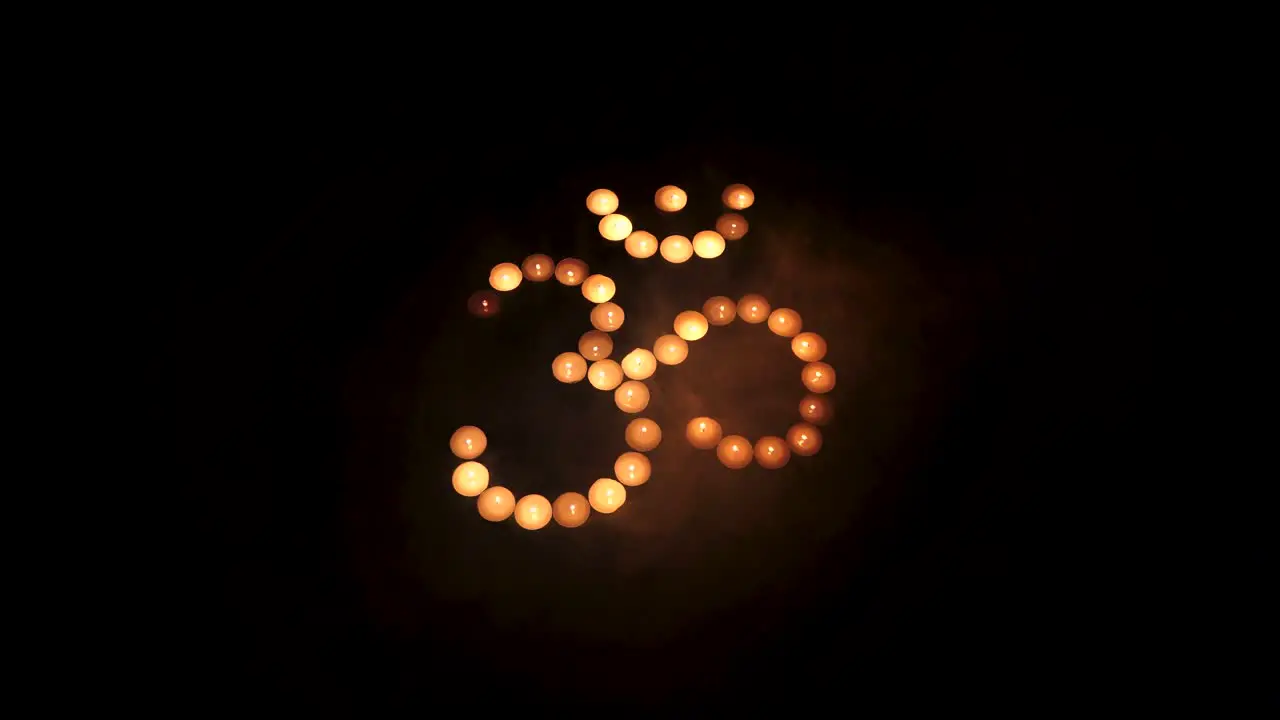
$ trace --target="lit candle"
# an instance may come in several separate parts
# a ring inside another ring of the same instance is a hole
[[[555,275],[558,281],[567,286],[575,286],[580,284],[584,281],[588,274],[588,265],[583,261],[576,258],[564,258],[555,266]]]
[[[579,354],[572,352],[565,352],[556,357],[552,366],[553,374],[557,380],[567,384],[579,382],[586,376],[587,364],[585,359]]]
[[[834,388],[836,381],[836,375],[832,366],[824,362],[810,362],[802,370],[802,382],[807,389],[814,393],[828,393]]]
[[[534,254],[527,257],[522,264],[522,271],[525,279],[534,282],[540,282],[548,280],[554,275],[555,264],[552,258],[544,254]]]
[[[622,383],[615,391],[615,403],[620,410],[627,413],[637,413],[645,409],[650,399],[650,394],[646,386],[640,381],[629,380]]]
[[[678,187],[673,185],[666,185],[659,189],[655,194],[655,205],[661,210],[667,212],[677,212],[684,208],[687,202],[687,195],[685,191]]]
[[[658,338],[654,345],[653,354],[659,362],[668,365],[676,365],[684,361],[688,355],[688,345],[685,340],[674,334],[666,334]]]
[[[821,395],[809,394],[804,397],[800,403],[799,408],[801,417],[806,421],[815,425],[824,425],[830,421],[833,415],[833,409],[831,403]]]
[[[694,251],[700,258],[709,259],[720,256],[725,251],[725,240],[718,231],[704,230],[695,234],[692,241]]]
[[[738,183],[727,186],[722,194],[722,200],[725,206],[735,210],[743,210],[751,206],[754,202],[754,193],[747,185]]]
[[[811,424],[802,422],[794,425],[787,432],[787,442],[795,453],[802,456],[810,456],[816,454],[822,445],[822,436],[817,427]]]
[[[753,324],[757,324],[766,321],[769,316],[771,308],[767,300],[761,295],[752,293],[742,297],[738,304],[738,312],[744,321]]]
[[[796,357],[807,362],[815,362],[821,360],[827,352],[827,343],[819,334],[807,331],[800,333],[793,338],[791,344],[792,350]]]
[[[450,447],[455,456],[465,460],[471,460],[482,454],[487,447],[487,437],[479,427],[467,425],[460,428],[453,433],[450,440]]]
[[[513,493],[505,487],[493,486],[482,492],[477,499],[477,507],[480,515],[485,519],[492,522],[502,522],[512,515],[515,507],[515,499]]]
[[[759,465],[767,469],[777,469],[786,465],[790,458],[791,453],[789,447],[783,439],[775,436],[766,436],[758,440],[754,449],[754,458]]]
[[[668,261],[675,264],[684,263],[692,257],[693,253],[692,245],[688,238],[680,235],[672,235],[665,238],[660,244],[659,251],[663,258]]]
[[[677,335],[687,341],[697,341],[706,335],[709,325],[707,318],[697,311],[690,310],[679,313],[674,322],[674,329]]]
[[[689,421],[686,427],[686,437],[692,446],[698,449],[705,450],[715,448],[722,439],[722,428],[719,422],[709,417],[697,417]]]
[[[612,302],[604,302],[596,305],[590,313],[590,319],[593,326],[600,331],[612,332],[621,327],[625,319],[625,314],[621,307]]]
[[[767,321],[769,329],[776,334],[783,337],[792,337],[799,333],[802,327],[802,319],[796,311],[788,308],[779,308],[770,314]]]
[[[591,507],[599,513],[610,514],[614,512],[624,504],[626,499],[626,488],[616,480],[609,478],[602,478],[595,481],[589,489],[588,496]]]
[[[619,201],[617,195],[611,191],[606,189],[596,189],[587,196],[586,205],[590,212],[597,215],[605,216],[616,211],[619,206]]]
[[[628,486],[638,486],[647,482],[651,475],[651,463],[645,455],[632,451],[628,451],[619,456],[614,465],[615,474],[619,482]]]
[[[531,494],[521,498],[515,505],[515,520],[520,527],[529,530],[537,530],[546,526],[552,518],[552,509],[551,504],[543,495]]]
[[[725,436],[718,444],[716,450],[718,459],[729,469],[743,469],[751,463],[753,455],[753,446],[745,437],[738,435]]]
[[[587,498],[577,492],[567,492],[560,495],[553,504],[552,509],[553,518],[563,527],[572,528],[579,527],[585,523],[589,517],[590,509]]]
[[[633,231],[626,239],[624,243],[624,248],[627,253],[634,257],[641,259],[650,257],[656,253],[659,245],[655,236],[648,232],[644,231]]]
[[[647,452],[656,448],[661,443],[662,435],[660,427],[654,420],[647,418],[637,418],[629,423],[625,431],[625,437],[627,444],[635,450],[641,452]]]
[[[652,376],[656,370],[657,362],[655,355],[649,350],[638,348],[633,350],[624,357],[622,363],[622,370],[628,378],[636,380],[643,380]]]
[[[475,497],[487,488],[490,476],[489,472],[483,464],[475,461],[466,461],[457,466],[452,475],[452,484],[456,492],[467,497]]]
[[[612,241],[622,241],[631,234],[633,227],[630,219],[623,215],[619,214],[610,214],[602,218],[598,225],[600,234],[607,240]]]
[[[491,317],[497,314],[500,309],[500,303],[498,294],[488,290],[481,290],[473,294],[468,301],[468,311],[473,315],[477,317]]]
[[[618,363],[612,360],[605,359],[594,362],[590,365],[587,375],[590,384],[597,389],[604,391],[612,391],[622,382],[623,372]]]
[[[742,215],[735,213],[727,213],[722,215],[717,219],[716,226],[717,231],[727,240],[737,240],[742,238],[746,233],[749,227],[748,223]]]
[[[722,326],[730,324],[735,318],[737,314],[736,303],[730,298],[723,296],[715,296],[705,301],[702,311],[711,325]]]
[[[616,286],[613,280],[604,274],[593,274],[588,277],[582,286],[582,294],[589,300],[595,303],[601,303],[609,301],[614,295],[616,291]]]
[[[613,347],[613,342],[609,335],[600,331],[592,330],[583,334],[578,341],[578,351],[586,360],[593,361],[604,359],[611,354]]]
[[[503,292],[511,291],[519,286],[523,278],[522,271],[514,263],[500,263],[492,268],[489,278],[490,285],[496,290]]]

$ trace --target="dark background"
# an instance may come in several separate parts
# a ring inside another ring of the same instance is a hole
[[[1160,117],[1160,55],[1100,39],[1087,46],[960,26],[898,44],[861,31],[813,55],[764,48],[723,57],[678,56],[674,73],[643,57],[594,75],[590,56],[557,63],[486,55],[502,71],[474,78],[440,56],[412,84],[349,72],[265,71],[246,82],[201,75],[208,94],[192,111],[210,131],[178,149],[209,181],[196,238],[173,251],[173,301],[163,308],[174,377],[172,432],[184,507],[174,583],[174,682],[193,702],[271,700],[332,710],[559,705],[564,708],[784,703],[830,706],[1087,701],[1133,690],[1130,636],[1106,632],[1126,610],[1100,538],[1112,484],[1136,471],[1134,417],[1148,375],[1149,289],[1160,263],[1153,249],[1181,146]],[[728,471],[681,440],[684,420],[705,412],[747,437],[783,433],[796,418],[799,364],[763,326],[714,327],[682,366],[658,370],[649,412],[665,430],[649,484],[630,490],[626,507],[574,530],[487,524],[450,486],[449,433],[463,423],[486,429],[494,484],[553,497],[610,474],[626,420],[605,393],[553,381],[549,361],[589,328],[587,300],[555,282],[521,285],[492,320],[469,318],[464,305],[495,263],[538,252],[579,258],[616,279],[626,316],[614,358],[669,331],[673,315],[714,295],[761,292],[828,338],[839,381],[822,452],[779,471]],[[593,187],[613,188],[639,229],[689,235],[714,224],[721,188],[742,181],[756,190],[749,234],[715,261],[637,261],[600,237],[583,201]],[[658,218],[652,192],[670,182],[689,191],[687,210]]]

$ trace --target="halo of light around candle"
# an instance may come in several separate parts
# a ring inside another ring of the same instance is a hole
[[[658,249],[663,258],[669,262],[679,264],[688,261],[693,255],[692,243],[686,237],[679,235],[672,235],[663,239]]]
[[[498,293],[488,290],[481,290],[473,294],[468,300],[468,312],[477,317],[485,318],[495,316],[500,310],[500,301]]]
[[[590,513],[590,506],[586,497],[579,493],[573,492],[566,492],[557,497],[552,506],[552,515],[556,522],[563,527],[572,528],[581,527],[587,520]]]
[[[647,387],[642,381],[628,380],[619,385],[615,392],[615,403],[620,410],[627,413],[638,413],[646,408],[650,399],[650,394]]]
[[[833,409],[830,401],[821,395],[808,394],[800,402],[799,409],[802,419],[812,424],[820,426],[829,422],[833,416]]]
[[[743,469],[751,463],[753,456],[753,446],[745,437],[738,435],[729,435],[720,440],[716,447],[717,456],[722,464],[731,469]]]
[[[553,374],[557,380],[567,384],[579,382],[586,376],[587,362],[581,355],[573,352],[565,352],[557,356],[552,365]]]
[[[601,219],[598,226],[601,235],[607,240],[616,242],[625,240],[631,233],[633,229],[632,222],[626,216],[619,214],[610,214]]]
[[[611,514],[621,507],[626,501],[626,489],[623,484],[611,478],[600,478],[593,483],[589,489],[588,496],[591,507],[596,511],[605,514]]]
[[[625,314],[621,307],[612,302],[604,302],[596,305],[591,312],[590,319],[593,327],[604,332],[613,332],[621,327],[625,319]]]
[[[717,232],[709,230],[705,230],[696,233],[692,240],[692,243],[695,254],[704,259],[710,259],[720,256],[725,251],[725,239]]]
[[[613,350],[613,342],[609,334],[596,330],[592,330],[583,334],[578,341],[578,351],[586,360],[595,361],[607,358]]]
[[[736,210],[743,210],[750,207],[754,202],[754,193],[746,184],[736,183],[726,187],[722,194],[722,201],[726,207]]]
[[[487,488],[490,476],[489,472],[483,464],[475,461],[466,461],[457,466],[452,475],[452,483],[454,490],[465,497],[476,497]]]
[[[513,493],[505,487],[493,486],[482,492],[477,499],[477,507],[480,514],[483,518],[492,522],[501,522],[511,516],[514,511],[516,503]]]
[[[697,341],[706,335],[709,325],[707,318],[697,311],[688,310],[678,314],[674,322],[674,329],[677,335],[688,342]]]
[[[582,294],[589,300],[595,303],[601,303],[609,301],[614,295],[616,291],[616,285],[612,279],[602,274],[593,274],[588,277],[582,286]]]
[[[810,362],[802,370],[801,378],[805,388],[814,393],[824,393],[829,392],[835,387],[836,375],[833,367],[825,362]]]
[[[766,321],[770,314],[771,308],[767,300],[761,295],[753,293],[742,296],[738,303],[737,310],[740,317],[746,322],[756,324]]]
[[[521,268],[525,279],[534,282],[542,282],[548,280],[554,275],[555,263],[551,257],[544,254],[534,254],[527,257],[523,262]]]
[[[722,438],[722,428],[719,422],[709,417],[696,417],[689,421],[686,427],[686,437],[693,447],[702,450],[707,450],[717,447]]]
[[[789,427],[786,438],[789,445],[795,454],[803,456],[810,456],[816,454],[822,446],[822,436],[817,427],[809,423],[801,422]]]
[[[522,497],[516,504],[514,513],[517,524],[521,527],[528,530],[537,530],[546,526],[552,518],[552,507],[550,501],[542,495],[532,494]]]
[[[824,338],[815,332],[801,332],[791,339],[791,347],[794,354],[801,360],[808,362],[815,362],[821,360],[827,353],[827,344]]]
[[[614,465],[615,475],[619,482],[628,486],[639,486],[647,482],[651,476],[652,467],[648,458],[640,452],[628,451],[619,456]]]
[[[576,286],[582,283],[588,275],[588,265],[583,261],[576,258],[565,258],[558,262],[555,268],[555,275],[558,281],[567,286]]]
[[[607,359],[593,362],[588,369],[587,377],[591,385],[600,391],[613,391],[623,380],[623,371],[617,362]]]
[[[629,423],[626,428],[625,437],[627,444],[635,450],[641,452],[648,452],[658,447],[662,438],[662,433],[660,427],[654,420],[647,418],[637,418]]]
[[[758,465],[767,469],[778,469],[786,465],[790,458],[791,454],[790,448],[784,439],[774,436],[764,436],[757,441],[754,448],[754,457]]]
[[[657,208],[665,212],[677,212],[683,209],[687,203],[687,193],[679,187],[672,185],[666,185],[659,189],[655,194],[655,204]]]
[[[507,292],[516,289],[521,283],[523,276],[521,269],[514,264],[507,262],[494,266],[489,277],[489,283],[496,291]]]
[[[702,312],[711,325],[722,326],[730,324],[735,318],[737,314],[737,305],[735,301],[725,296],[715,296],[708,299],[703,305]]]
[[[652,376],[657,368],[657,361],[655,355],[647,349],[637,348],[625,355],[621,363],[622,371],[629,378],[636,380],[643,380]]]
[[[725,213],[718,218],[716,222],[716,230],[727,240],[731,241],[741,239],[747,232],[749,225],[747,221],[742,215],[735,213]]]
[[[450,441],[451,451],[458,457],[464,460],[471,460],[482,454],[487,447],[487,437],[481,429],[476,426],[469,425],[458,428],[452,435]]]
[[[798,312],[789,308],[779,308],[771,312],[767,320],[769,329],[777,335],[790,338],[799,333],[802,327],[802,319]]]
[[[605,216],[614,212],[619,208],[619,200],[616,194],[609,190],[605,189],[596,189],[587,196],[586,205],[590,212],[597,215]]]
[[[653,353],[658,362],[671,366],[678,365],[688,357],[688,343],[682,338],[673,334],[666,334],[658,338],[654,345]]]
[[[658,252],[659,244],[655,236],[648,232],[640,230],[634,231],[625,239],[624,248],[627,253],[634,257],[642,259],[651,257]]]

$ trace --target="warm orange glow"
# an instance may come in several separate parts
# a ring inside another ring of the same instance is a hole
[[[833,409],[830,401],[821,395],[809,394],[802,399],[799,406],[800,415],[806,421],[815,425],[824,425],[830,421],[833,415]]]
[[[603,303],[612,299],[616,291],[616,286],[613,280],[604,274],[594,274],[589,276],[582,285],[582,294],[589,300],[595,303]]]
[[[746,233],[749,227],[747,220],[742,215],[735,213],[727,213],[722,215],[717,219],[716,226],[716,230],[727,240],[731,241],[741,239]]]
[[[697,417],[689,421],[686,427],[686,437],[693,447],[704,450],[715,448],[722,438],[722,428],[719,422],[709,417]]]
[[[500,310],[500,302],[498,294],[489,290],[481,290],[473,294],[468,300],[468,311],[474,316],[483,318],[495,316]]]
[[[624,357],[621,364],[622,370],[628,378],[636,380],[643,380],[652,376],[657,368],[657,360],[653,353],[646,349],[638,348],[633,350]]]
[[[780,308],[772,311],[767,320],[769,329],[776,334],[783,337],[792,337],[799,333],[802,327],[802,319],[797,311],[787,308]]]
[[[744,184],[731,184],[722,192],[722,200],[725,206],[735,210],[743,210],[751,206],[754,202],[754,193],[749,187]]]
[[[663,258],[669,262],[677,264],[687,262],[693,255],[693,249],[692,244],[687,237],[679,235],[672,235],[665,238],[660,245],[659,251]]]
[[[582,283],[588,275],[588,265],[583,261],[576,258],[564,258],[556,266],[555,271],[555,275],[558,281],[567,286],[576,286]]]
[[[835,387],[836,375],[832,366],[824,362],[810,362],[802,370],[802,382],[807,389],[814,393],[828,393]]]
[[[759,439],[754,447],[754,458],[759,465],[767,469],[777,469],[786,465],[790,458],[791,452],[786,442],[781,438],[773,436],[766,436]]]
[[[523,278],[522,270],[513,263],[500,263],[492,268],[489,278],[490,285],[496,290],[503,292],[511,291],[519,286]]]
[[[600,478],[593,483],[589,489],[588,496],[591,507],[598,512],[605,514],[610,514],[614,512],[624,504],[626,499],[626,487],[613,478]]]
[[[586,376],[587,362],[581,355],[573,352],[565,352],[557,356],[552,365],[553,375],[560,381],[564,383],[575,383],[580,381]]]
[[[544,254],[534,254],[527,257],[522,264],[522,271],[525,279],[533,282],[540,282],[548,280],[554,275],[555,268],[555,264],[552,258]]]
[[[604,359],[592,363],[588,369],[587,378],[591,385],[597,389],[604,391],[612,391],[622,382],[623,372],[618,363],[612,360]]]
[[[466,461],[457,466],[452,475],[452,484],[456,492],[467,497],[475,497],[487,488],[490,477],[489,470],[482,464],[475,461]]]
[[[705,301],[702,312],[711,325],[722,326],[730,324],[735,318],[737,314],[737,307],[736,302],[726,296],[715,296]]]
[[[738,435],[730,435],[721,439],[716,448],[717,458],[729,469],[743,469],[751,463],[753,456],[753,446],[745,437]]]
[[[688,345],[685,340],[674,334],[666,334],[658,338],[654,345],[653,354],[659,362],[668,365],[678,365],[688,357]]]
[[[767,300],[761,295],[753,293],[743,296],[738,303],[738,314],[746,323],[757,324],[766,321],[770,314],[771,308]]]
[[[641,452],[647,452],[653,450],[660,444],[662,437],[662,432],[659,426],[654,420],[647,418],[637,418],[629,423],[626,428],[625,437],[627,444],[635,450]]]
[[[515,520],[520,527],[529,530],[537,530],[546,526],[552,518],[552,509],[551,504],[543,495],[531,494],[520,498],[515,507]]]
[[[688,310],[678,314],[673,324],[676,334],[683,339],[690,342],[699,340],[706,335],[709,325],[707,318],[697,311]]]
[[[678,187],[673,185],[668,185],[659,189],[655,194],[655,205],[661,210],[667,212],[676,212],[681,210],[687,205],[687,195],[685,191]]]
[[[619,214],[610,214],[601,219],[598,226],[600,234],[607,240],[612,241],[622,241],[631,234],[633,228],[630,219],[623,215]]]
[[[609,190],[605,189],[598,189],[591,192],[588,196],[586,202],[587,208],[594,214],[604,216],[614,212],[619,208],[619,200],[616,194]]]
[[[480,514],[483,518],[492,522],[501,522],[511,516],[515,508],[515,499],[513,493],[505,487],[493,486],[482,492],[477,499],[477,507]]]
[[[588,520],[590,509],[587,498],[577,492],[566,492],[557,497],[552,507],[552,514],[555,521],[563,527],[572,528],[580,527]]]
[[[615,475],[622,484],[629,486],[637,486],[642,485],[648,481],[651,475],[652,468],[649,459],[643,454],[629,450],[619,456],[614,465]]]
[[[621,307],[612,302],[604,302],[596,305],[591,312],[590,319],[593,326],[600,331],[609,332],[615,331],[622,326],[625,319],[625,314]]]
[[[624,248],[627,253],[634,257],[642,259],[650,257],[658,251],[659,244],[655,236],[645,231],[633,231],[626,239],[624,243]]]
[[[650,393],[642,381],[629,380],[622,383],[615,391],[615,403],[620,410],[627,413],[638,413],[646,408],[650,399]]]
[[[807,362],[815,362],[821,360],[827,353],[827,344],[824,338],[817,333],[809,331],[800,333],[792,339],[791,348],[796,357]]]
[[[797,455],[808,456],[816,454],[822,445],[822,436],[817,427],[811,424],[802,422],[794,425],[787,432],[787,441],[791,448]]]
[[[450,441],[450,447],[455,456],[465,460],[471,460],[482,454],[487,447],[487,437],[481,429],[475,426],[468,425],[461,427],[452,434]]]
[[[693,247],[695,254],[701,258],[708,259],[719,257],[725,251],[725,239],[717,232],[709,230],[705,230],[696,233],[692,240]]]
[[[604,359],[610,355],[613,349],[613,342],[610,336],[606,333],[594,330],[583,333],[578,342],[578,351],[586,360],[593,361]]]

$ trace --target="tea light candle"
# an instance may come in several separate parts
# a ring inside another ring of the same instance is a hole
[[[661,443],[662,433],[659,426],[654,420],[647,418],[637,418],[629,423],[625,431],[625,437],[627,444],[635,450],[641,452],[652,451]]]
[[[737,310],[744,321],[753,324],[757,324],[766,321],[770,314],[771,308],[768,302],[763,296],[754,293],[743,296],[739,302]]]
[[[465,497],[476,497],[487,488],[491,474],[484,465],[475,461],[466,461],[457,466],[452,475],[452,482],[454,490]]]
[[[641,259],[648,258],[655,254],[658,250],[659,244],[655,236],[648,232],[644,231],[634,231],[628,236],[624,242],[624,248],[627,253],[634,257]]]
[[[605,302],[596,305],[591,312],[590,319],[593,326],[600,331],[609,332],[615,331],[623,325],[625,314],[620,306],[612,302]]]
[[[553,374],[557,380],[567,384],[579,382],[586,376],[587,364],[582,356],[573,352],[565,352],[557,356],[552,365]]]
[[[686,206],[687,202],[687,195],[685,191],[678,187],[673,185],[666,185],[659,189],[655,194],[655,204],[659,210],[667,212],[678,212]]]
[[[612,279],[602,274],[593,274],[588,277],[582,286],[582,294],[589,300],[595,303],[601,303],[609,301],[614,295],[616,291],[616,285]]]
[[[537,530],[546,526],[552,518],[552,509],[551,504],[543,495],[531,494],[521,498],[515,505],[515,520],[520,527],[529,530]]]
[[[720,256],[725,251],[725,239],[717,232],[709,230],[705,230],[696,233],[692,241],[694,253],[700,257],[706,259],[710,259]]]
[[[810,456],[816,454],[822,445],[822,435],[816,426],[802,422],[794,425],[787,432],[787,442],[795,453],[802,456]]]
[[[615,391],[615,403],[620,410],[627,413],[637,413],[645,409],[650,399],[650,394],[646,386],[640,381],[629,380],[622,383]]]
[[[578,351],[586,360],[593,361],[601,360],[609,356],[613,348],[613,342],[609,335],[599,331],[594,330],[583,333],[578,342]]]
[[[652,376],[656,370],[657,362],[655,355],[649,350],[638,348],[633,350],[624,357],[622,363],[622,370],[628,378],[636,380],[643,380]]]
[[[716,230],[727,240],[731,241],[741,239],[746,233],[749,227],[747,220],[742,215],[735,213],[727,213],[720,216],[716,222]]]
[[[677,335],[688,342],[697,341],[706,335],[709,324],[706,317],[696,311],[689,310],[679,313],[674,322],[674,329]]]
[[[499,295],[489,290],[481,290],[473,294],[468,300],[468,311],[474,316],[483,318],[495,316],[500,310]]]
[[[754,457],[758,465],[767,469],[778,469],[786,465],[790,458],[791,452],[785,441],[781,438],[773,436],[766,436],[758,440],[754,449]]]
[[[715,296],[705,301],[702,311],[711,325],[722,326],[730,324],[735,318],[737,314],[736,303],[730,298],[723,296]]]
[[[590,212],[597,215],[605,216],[616,211],[619,206],[619,200],[616,194],[607,189],[596,189],[587,196],[586,205]]]
[[[552,258],[544,254],[534,254],[527,257],[522,264],[522,270],[524,279],[535,282],[540,282],[548,280],[554,275],[555,268],[555,264]]]
[[[725,206],[735,210],[743,210],[751,206],[754,202],[754,193],[746,184],[735,183],[726,187],[722,194],[722,200]]]
[[[831,365],[824,362],[810,362],[802,370],[801,378],[805,388],[814,393],[827,393],[834,388],[836,381],[835,372]]]
[[[792,337],[799,333],[802,327],[802,319],[796,311],[788,308],[779,308],[770,314],[767,321],[769,329],[776,334],[783,337]]]
[[[577,492],[566,492],[557,497],[552,506],[552,516],[559,525],[568,528],[574,528],[579,527],[585,523],[589,517],[590,509],[587,498]]]
[[[511,516],[515,508],[515,499],[513,493],[505,487],[493,486],[482,492],[477,499],[477,507],[480,515],[485,519],[492,522],[501,522]]]
[[[742,469],[751,463],[753,455],[753,446],[745,437],[738,435],[725,436],[718,444],[716,450],[718,459],[729,469]]]
[[[481,429],[475,426],[468,425],[461,427],[454,432],[450,440],[450,447],[455,456],[465,460],[471,460],[482,454],[487,447],[487,437]]]
[[[576,258],[564,258],[555,266],[555,275],[558,281],[567,286],[575,286],[580,284],[584,281],[588,274],[588,265],[583,261]]]
[[[589,367],[587,375],[590,384],[598,390],[607,391],[613,390],[622,382],[623,372],[618,363],[611,360],[606,359],[594,362]]]
[[[651,475],[651,463],[645,455],[632,451],[628,451],[619,456],[614,465],[615,474],[619,482],[628,486],[637,486],[642,485],[648,481]]]
[[[613,513],[625,503],[626,497],[626,488],[616,480],[609,478],[600,478],[593,483],[589,489],[588,496],[591,507],[598,512],[609,514]]]
[[[809,394],[802,399],[799,406],[800,416],[806,421],[815,425],[824,425],[830,421],[833,415],[833,409],[831,403],[821,395]]]
[[[622,214],[609,214],[602,218],[598,225],[600,234],[607,240],[612,241],[622,241],[631,234],[633,229],[631,220]]]
[[[821,360],[827,352],[827,343],[819,334],[812,332],[801,332],[792,339],[791,346],[793,353],[801,360],[808,362],[815,362]]]
[[[496,290],[501,292],[505,292],[513,290],[519,286],[523,278],[522,271],[517,266],[512,263],[500,263],[492,268],[489,278],[490,285]]]
[[[695,417],[686,425],[686,437],[692,446],[698,449],[705,450],[715,448],[722,439],[722,428],[719,422],[709,417]]]
[[[659,362],[668,365],[678,365],[688,357],[688,345],[685,340],[674,334],[666,334],[658,338],[654,345],[653,354]]]
[[[660,244],[659,251],[664,259],[674,264],[684,263],[692,257],[693,253],[692,245],[688,238],[680,235],[672,235],[665,238]]]

